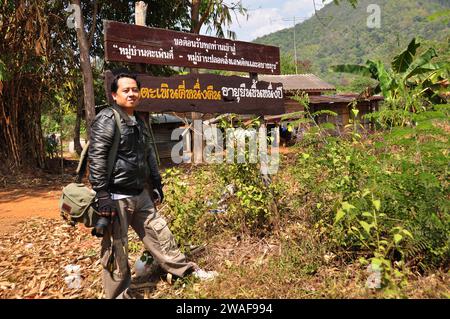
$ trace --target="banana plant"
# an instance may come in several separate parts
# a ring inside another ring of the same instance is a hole
[[[432,81],[442,80],[443,69],[448,67],[448,62],[432,63],[432,59],[438,56],[434,48],[429,48],[423,53],[416,58],[417,50],[421,44],[414,37],[406,49],[394,57],[391,63],[391,68],[388,68],[380,61],[367,60],[366,65],[345,64],[332,66],[331,69],[335,72],[341,72],[355,74],[372,78],[378,81],[378,85],[374,89],[374,93],[381,93],[387,101],[391,101],[401,98],[407,99],[405,95],[411,90],[419,88],[419,92],[432,92],[436,96],[433,85],[437,83]]]

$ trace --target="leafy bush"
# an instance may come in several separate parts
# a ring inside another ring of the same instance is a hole
[[[448,267],[450,240],[449,242],[450,226],[448,191],[448,123],[445,107],[438,107],[435,111],[422,113],[412,116],[416,125],[409,127],[396,127],[390,133],[376,134],[362,141],[328,137],[323,141],[298,145],[299,154],[294,166],[289,169],[292,175],[301,184],[299,196],[305,199],[305,205],[311,209],[310,221],[314,225],[319,225],[324,231],[320,233],[324,242],[347,258],[353,259],[361,255],[379,253],[362,242],[359,236],[352,227],[360,227],[368,235],[361,222],[369,223],[369,215],[373,204],[366,198],[369,193],[383,204],[377,213],[382,216],[377,225],[377,233],[383,237],[390,236],[395,229],[409,231],[412,236],[404,236],[385,257],[393,262],[403,259],[411,266],[418,266],[420,270],[429,267]],[[340,215],[344,210],[346,218],[336,223],[336,214]]]
[[[182,174],[181,170],[176,168],[168,168],[163,174],[163,178],[165,186],[164,192],[165,196],[164,201],[168,211],[167,215],[170,221],[170,227],[177,241],[180,245],[182,249],[186,245],[195,244],[204,239],[205,239],[205,230],[201,225],[203,219],[208,217],[207,208],[204,200],[206,195],[202,186],[205,181],[198,181],[202,176],[201,172],[195,172],[190,176]]]

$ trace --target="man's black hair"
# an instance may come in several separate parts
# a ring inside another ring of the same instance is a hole
[[[113,93],[117,93],[118,85],[118,80],[121,78],[130,78],[135,80],[137,84],[139,91],[141,87],[141,84],[137,79],[136,75],[128,73],[120,73],[115,76],[113,81],[111,85],[111,92]]]

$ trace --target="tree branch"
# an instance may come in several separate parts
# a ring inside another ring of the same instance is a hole
[[[88,43],[90,49],[91,47],[93,42],[96,25],[98,9],[98,4],[97,0],[94,0],[93,7],[93,16],[91,29],[90,29],[88,37]]]

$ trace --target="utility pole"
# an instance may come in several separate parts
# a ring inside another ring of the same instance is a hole
[[[294,52],[295,62],[295,66],[296,74],[298,74],[298,65],[297,60],[296,43],[296,30],[295,15],[293,18],[293,24],[294,40]]]
[[[297,75],[298,73],[298,62],[297,58],[296,41],[296,19],[298,19],[301,21],[303,21],[307,19],[306,17],[295,17],[295,16],[292,18],[281,19],[284,21],[292,21],[293,23],[293,35],[294,33],[293,39],[294,51],[295,69]]]
[[[295,71],[297,75],[298,73],[298,63],[297,59],[296,40],[296,21],[303,21],[309,18],[307,17],[295,17],[295,16],[292,18],[285,18],[280,20],[285,21],[292,21],[293,23],[293,35],[294,33],[293,39],[294,53],[295,67]],[[271,19],[270,22],[277,21]]]

